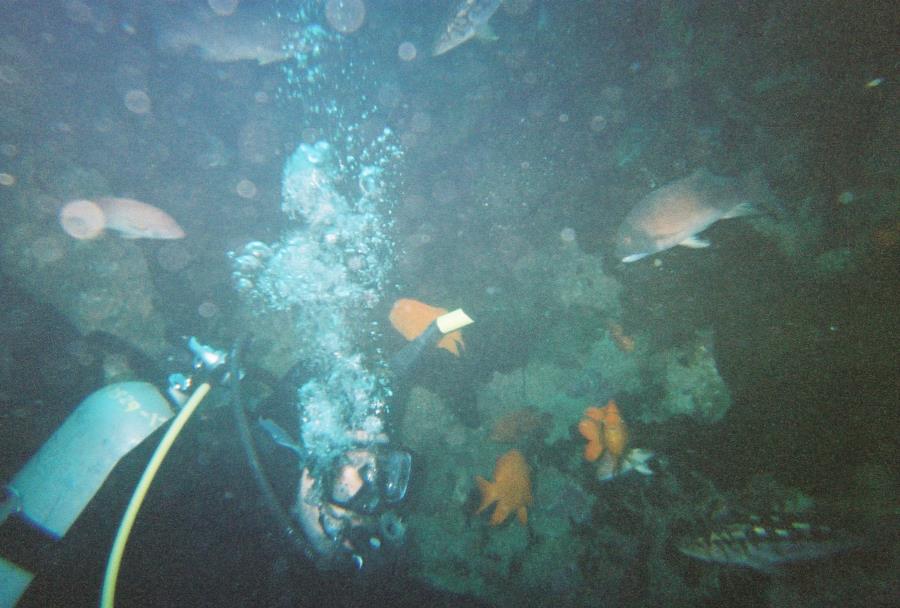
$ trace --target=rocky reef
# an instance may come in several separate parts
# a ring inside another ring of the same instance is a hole
[[[400,441],[414,450],[424,475],[408,514],[415,574],[439,588],[479,596],[504,607],[551,600],[562,606],[587,606],[610,601],[600,590],[621,588],[631,569],[651,555],[650,564],[656,572],[651,588],[640,591],[653,598],[700,597],[672,564],[667,548],[676,528],[706,515],[715,494],[709,485],[695,483],[689,491],[674,474],[661,470],[657,476],[630,475],[602,485],[582,455],[583,441],[574,430],[586,407],[616,398],[641,447],[653,450],[652,440],[644,446],[644,425],[684,417],[707,424],[720,420],[732,402],[716,366],[710,329],[701,330],[668,347],[655,346],[652,336],[639,332],[628,333],[622,326],[621,284],[605,270],[600,255],[585,253],[574,240],[552,243],[521,258],[515,266],[515,278],[545,298],[517,302],[519,314],[539,316],[533,306],[548,312],[539,343],[521,367],[490,373],[476,389],[480,428],[461,425],[451,398],[441,396],[421,385],[410,389],[397,425]],[[528,509],[528,526],[512,521],[491,527],[484,515],[477,515],[475,475],[488,476],[497,458],[512,447],[522,450],[532,470],[534,504]]]
[[[69,200],[108,193],[109,186],[101,175],[58,160],[31,158],[20,163],[25,172],[21,187],[13,191],[0,232],[0,269],[37,300],[54,306],[84,335],[97,331],[107,332],[143,349],[149,354],[161,354],[165,346],[165,321],[156,306],[159,296],[155,290],[146,256],[148,252],[140,243],[107,236],[87,241],[76,240],[64,233],[58,222],[59,209]]]
[[[666,350],[650,357],[649,366],[653,371],[652,376],[660,379],[662,399],[642,401],[639,417],[644,422],[664,422],[678,416],[684,416],[701,423],[711,423],[720,421],[732,404],[728,388],[718,371],[712,348],[712,335],[708,329],[697,333],[693,341]]]

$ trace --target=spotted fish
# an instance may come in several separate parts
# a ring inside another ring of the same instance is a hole
[[[760,520],[745,523],[731,524],[712,531],[704,536],[683,542],[677,547],[683,554],[708,562],[745,567],[769,574],[777,573],[779,566],[790,563],[825,558],[858,547],[861,543],[858,539],[845,532],[801,522],[779,523],[776,519],[765,523]]]
[[[471,39],[477,35],[488,39],[496,39],[488,24],[489,20],[497,10],[500,4],[500,0],[462,0],[441,34],[433,49],[433,57],[445,53]]]

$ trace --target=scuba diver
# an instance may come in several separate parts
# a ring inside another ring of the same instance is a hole
[[[301,473],[290,514],[286,514],[275,496],[256,454],[239,407],[239,426],[244,427],[243,441],[257,481],[274,515],[284,530],[320,568],[340,568],[349,566],[357,570],[374,568],[374,564],[388,563],[395,550],[403,543],[406,527],[396,509],[406,496],[412,470],[412,456],[407,450],[393,447],[387,433],[382,430],[374,432],[361,428],[346,428],[339,452],[326,458],[317,458],[272,419],[259,416],[257,425],[276,444],[291,451],[300,461]],[[438,317],[390,360],[388,367],[396,378],[408,376],[428,349],[434,347],[443,336],[473,322],[460,308]],[[308,386],[310,376],[299,364],[290,371],[283,382],[296,395],[298,386]],[[259,410],[281,406],[291,393],[277,391]],[[316,424],[300,404],[301,426]],[[299,534],[292,523],[299,522]]]
[[[287,537],[293,540],[297,548],[321,568],[330,569],[351,566],[356,569],[371,568],[373,563],[385,562],[385,556],[402,543],[405,527],[395,509],[406,496],[413,461],[408,451],[392,447],[387,434],[383,432],[373,434],[360,429],[345,429],[346,441],[332,458],[317,458],[295,440],[274,420],[261,416],[256,420],[259,430],[277,445],[287,449],[300,465],[299,483],[293,493],[290,513],[285,511],[268,480],[269,476],[260,462],[241,407],[237,406],[239,428],[244,428],[242,440],[257,481],[270,509]],[[277,391],[257,411],[284,406],[284,391]],[[301,366],[295,366],[283,382],[296,388],[296,379],[304,377]]]
[[[188,346],[193,356],[190,373],[169,375],[168,399],[151,383],[132,381],[111,383],[88,396],[4,488],[0,496],[0,525],[13,516],[26,521],[51,540],[62,539],[120,460],[166,423],[167,428],[134,491],[111,549],[103,586],[101,607],[113,607],[116,582],[127,540],[147,491],[174,441],[215,383],[228,389],[250,466],[267,502],[281,528],[300,550],[321,568],[372,569],[375,564],[387,562],[404,540],[405,527],[396,509],[406,495],[412,469],[411,453],[393,447],[381,421],[366,418],[361,425],[330,429],[340,436],[328,456],[292,439],[275,421],[260,417],[257,424],[275,444],[289,448],[300,461],[300,473],[289,514],[284,510],[258,457],[240,394],[243,374],[238,362],[239,344],[226,353],[189,338]],[[473,321],[459,309],[437,318],[389,362],[398,377],[409,373],[425,351],[443,336]],[[32,580],[34,567],[23,555],[9,559],[0,555],[0,608],[14,607]],[[309,429],[323,421],[309,409],[315,401],[303,402],[304,389],[315,383],[298,365],[288,377],[290,394],[276,391],[277,403],[292,402],[301,394],[300,436],[310,437]]]

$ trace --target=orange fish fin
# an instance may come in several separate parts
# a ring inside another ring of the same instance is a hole
[[[578,430],[583,437],[589,441],[593,441],[599,438],[600,430],[595,420],[584,418],[578,423]]]
[[[604,414],[604,408],[600,408],[592,406],[585,409],[585,416],[595,421],[600,422],[603,420]]]
[[[584,457],[587,461],[592,462],[598,459],[604,449],[600,426],[596,421],[590,418],[583,418],[579,423],[578,428],[579,432],[588,442],[584,448]]]
[[[527,525],[527,508],[524,506],[520,506],[517,511],[517,515],[519,522],[523,525]]]
[[[501,524],[509,517],[509,507],[502,504],[503,503],[498,503],[494,510],[490,519],[490,526],[496,526]]]
[[[623,424],[623,422],[619,410],[615,401],[610,400],[602,410],[603,418],[602,422],[608,426]]]
[[[493,484],[480,476],[476,476],[476,482],[482,495],[482,503],[476,511],[476,515],[482,512],[496,500],[494,496]]]

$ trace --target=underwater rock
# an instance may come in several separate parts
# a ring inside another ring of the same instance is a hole
[[[529,290],[550,298],[550,302],[543,302],[545,308],[554,304],[561,307],[579,306],[595,310],[602,317],[618,319],[621,315],[620,295],[622,287],[619,281],[605,273],[602,258],[582,251],[576,241],[559,243],[522,257],[513,269],[513,276],[523,284],[529,285]]]
[[[526,552],[521,569],[514,578],[520,594],[515,601],[507,601],[504,605],[522,606],[533,605],[551,605],[557,607],[603,605],[587,601],[586,595],[591,595],[588,584],[581,572],[578,551],[578,541],[573,537],[567,535],[556,537],[547,537],[542,543],[540,550]]]
[[[603,400],[612,396],[638,392],[643,388],[642,369],[647,363],[643,349],[639,349],[630,353],[622,352],[610,335],[592,343],[590,352],[585,365],[585,373],[590,373],[601,379],[597,382],[599,391],[595,394],[584,395],[593,400]]]
[[[537,531],[545,533],[552,537],[558,537],[569,532],[571,524],[582,525],[589,521],[593,506],[597,498],[595,494],[589,492],[574,478],[551,466],[544,466],[537,470],[535,489],[535,516],[533,522]]]
[[[760,473],[751,478],[744,489],[741,498],[741,506],[752,513],[765,514],[777,514],[794,517],[800,517],[815,508],[815,500],[800,489],[782,484],[773,473]]]
[[[479,552],[479,539],[474,527],[468,526],[461,512],[458,516],[449,518],[442,515],[426,515],[422,513],[411,513],[407,519],[410,529],[416,532],[409,545],[412,557],[413,575],[426,581],[434,587],[456,593],[468,593],[480,595],[483,591],[483,580],[473,563]]]
[[[549,443],[569,436],[569,426],[578,419],[584,407],[584,398],[571,398],[565,390],[576,380],[575,373],[552,364],[531,361],[526,367],[514,370],[506,374],[495,371],[489,383],[479,389],[477,396],[477,405],[482,420],[491,421],[500,419],[526,407],[533,407],[537,414],[549,414],[545,441]]]
[[[247,342],[243,357],[271,374],[276,378],[282,378],[297,362],[297,353],[304,350],[306,337],[297,330],[290,311],[272,311],[265,315],[256,314],[247,303],[242,301],[234,318],[234,324],[255,338]]]
[[[4,129],[4,139],[9,138],[12,133],[33,134],[34,124],[41,122],[46,104],[46,99],[52,95],[48,90],[48,71],[37,48],[41,45],[38,41],[30,42],[24,35],[21,39],[15,35],[19,29],[12,27],[7,30],[0,42],[0,107],[0,122]],[[8,20],[11,16],[8,12],[3,18]]]
[[[489,436],[492,441],[498,443],[511,443],[526,442],[533,438],[543,437],[546,431],[547,426],[552,423],[552,415],[548,412],[541,412],[533,406],[525,406],[501,416],[493,422]]]
[[[747,219],[747,223],[759,234],[772,241],[784,258],[803,269],[810,257],[808,253],[818,250],[825,237],[826,229],[823,213],[816,207],[815,201],[808,197],[777,216],[772,214],[764,214]]]
[[[83,242],[67,237],[58,224],[57,216],[63,201],[70,198],[73,191],[59,181],[55,181],[47,187],[49,191],[68,191],[70,196],[59,198],[48,196],[35,189],[23,189],[7,209],[6,220],[0,228],[0,269],[36,299],[54,306],[84,335],[97,331],[106,332],[137,346],[152,355],[162,354],[166,346],[164,320],[155,306],[157,296],[143,249],[133,242],[104,238]],[[60,174],[58,180],[65,180],[91,191],[100,186],[101,177],[72,167]]]
[[[458,448],[465,443],[465,430],[459,422],[457,417],[438,395],[420,386],[415,386],[410,391],[403,409],[403,415],[398,429],[401,443],[420,453],[432,453],[454,447]]]
[[[692,420],[703,423],[711,423],[720,420],[731,405],[730,393],[718,370],[712,350],[712,337],[710,331],[700,331],[692,342],[663,352],[653,357],[652,366],[656,368],[654,376],[662,379],[664,397],[658,401],[645,403],[638,417],[643,422],[663,422],[677,416],[689,416]]]
[[[850,247],[838,247],[840,248],[831,249],[816,256],[812,266],[812,273],[814,277],[824,280],[838,276],[858,272],[859,268],[858,255]]]

